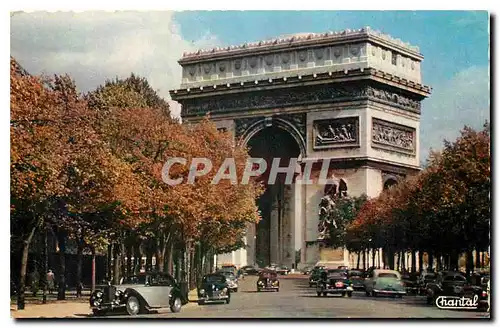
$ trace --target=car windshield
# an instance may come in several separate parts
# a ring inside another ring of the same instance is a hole
[[[398,277],[398,275],[394,273],[390,273],[384,272],[385,273],[380,273],[378,276],[378,278],[388,278],[397,279]]]
[[[124,284],[139,284],[144,285],[146,282],[146,275],[142,275],[138,276],[130,276],[126,278],[124,278],[123,283]]]
[[[209,283],[224,283],[226,279],[225,277],[217,275],[210,275],[212,276],[207,276],[204,278],[204,282]]]
[[[364,274],[360,271],[350,271],[349,274],[349,276],[354,277],[362,277],[363,275]]]
[[[234,279],[235,277],[235,275],[231,272],[226,271],[222,271],[221,274],[225,276],[226,278],[230,279]]]
[[[277,274],[272,272],[265,272],[261,274],[260,277],[263,278],[276,278],[277,276]]]
[[[345,272],[337,271],[330,271],[332,272],[328,272],[328,277],[331,278],[347,278],[347,274]]]

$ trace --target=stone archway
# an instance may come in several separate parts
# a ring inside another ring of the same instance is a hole
[[[398,183],[398,180],[394,177],[389,177],[385,179],[383,185],[383,190],[386,190],[394,186]]]
[[[270,126],[255,125],[250,127],[253,131],[244,135],[242,139],[249,148],[251,157],[264,158],[267,164],[267,169],[260,177],[266,189],[263,195],[256,201],[263,219],[254,227],[250,227],[247,234],[248,247],[247,252],[247,263],[254,263],[262,267],[272,263],[292,266],[295,261],[294,234],[295,218],[291,204],[294,199],[293,195],[294,185],[285,184],[286,173],[278,173],[275,184],[268,184],[273,158],[280,158],[279,167],[286,167],[293,164],[289,159],[301,156],[301,148],[292,134],[280,125],[275,124]]]

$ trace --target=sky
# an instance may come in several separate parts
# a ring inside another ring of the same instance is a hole
[[[31,74],[69,74],[74,78],[79,89],[85,92],[95,88],[107,79],[126,77],[133,72],[147,78],[150,83],[164,98],[169,99],[169,90],[178,88],[181,78],[181,69],[177,62],[183,52],[262,40],[292,33],[338,31],[368,26],[419,47],[425,58],[422,65],[423,84],[433,87],[431,96],[423,101],[420,132],[421,160],[425,160],[430,148],[442,149],[443,139],[454,140],[465,124],[479,130],[486,120],[490,120],[489,33],[489,14],[485,11],[194,11],[171,12],[97,12],[17,13],[11,17],[11,53]],[[179,107],[172,103],[173,114],[179,115]]]

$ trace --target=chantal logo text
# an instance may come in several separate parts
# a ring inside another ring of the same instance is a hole
[[[437,297],[436,302],[437,307],[441,309],[477,309],[478,305],[478,299],[479,299],[478,295],[474,295],[473,298],[468,297],[446,296],[441,296]]]

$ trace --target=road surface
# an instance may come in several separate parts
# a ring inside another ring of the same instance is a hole
[[[375,298],[366,296],[364,292],[355,292],[351,298],[332,295],[325,297],[317,297],[315,289],[308,286],[308,280],[300,277],[291,276],[280,278],[280,292],[256,292],[256,286],[257,276],[247,276],[244,280],[240,280],[240,287],[238,293],[231,293],[231,304],[211,304],[200,306],[195,302],[183,307],[180,313],[172,313],[167,309],[158,311],[155,313],[137,316],[143,318],[243,318],[469,318],[488,319],[490,314],[482,312],[460,310],[443,310],[427,305],[424,296],[406,296],[401,299],[382,297]],[[130,318],[126,315],[113,315],[112,318]]]

